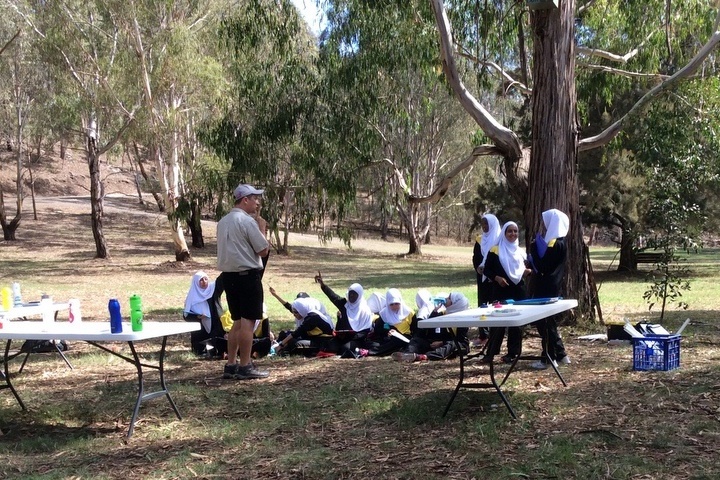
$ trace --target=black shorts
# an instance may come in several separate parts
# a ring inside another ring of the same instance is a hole
[[[233,320],[239,320],[242,318],[250,320],[257,320],[263,318],[263,303],[264,299],[263,288],[261,279],[263,271],[260,269],[244,272],[222,272],[221,275],[228,305],[231,316]]]

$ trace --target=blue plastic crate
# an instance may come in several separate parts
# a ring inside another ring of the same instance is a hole
[[[654,335],[650,334],[640,338],[633,338],[633,370],[640,371],[647,371],[652,370],[667,371],[679,368],[680,364],[680,335]]]

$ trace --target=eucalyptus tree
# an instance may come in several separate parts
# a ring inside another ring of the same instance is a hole
[[[433,192],[452,161],[467,148],[473,129],[451,98],[439,71],[435,32],[429,28],[431,13],[427,2],[370,2],[346,0],[330,2],[326,11],[328,18],[327,30],[321,39],[321,62],[325,84],[323,97],[329,111],[325,128],[327,142],[346,167],[351,170],[372,166],[371,183],[364,188],[384,196],[378,203],[392,206],[409,235],[409,254],[422,254],[422,244],[430,229],[434,205],[427,203],[409,203],[407,198],[426,196]]]
[[[176,261],[183,261],[191,257],[183,232],[183,221],[188,220],[192,213],[199,216],[197,198],[185,190],[183,175],[186,170],[193,171],[203,154],[196,136],[197,126],[212,116],[217,98],[222,94],[225,81],[221,64],[217,56],[215,37],[221,16],[228,6],[226,2],[211,1],[178,0],[171,2],[138,2],[132,1],[108,1],[118,25],[137,59],[137,88],[142,94],[142,109],[138,114],[138,123],[131,133],[138,152],[142,150],[143,154],[136,157],[140,164],[146,159],[155,167],[162,197],[162,206],[168,217]],[[193,231],[194,244],[199,247],[202,243],[201,232]],[[189,211],[180,205],[189,201],[192,207]],[[192,225],[196,230],[199,222]]]
[[[267,220],[277,250],[286,251],[289,227],[305,228],[315,220],[322,221],[329,212],[342,216],[342,204],[354,196],[354,190],[343,188],[337,181],[337,162],[332,158],[320,154],[323,134],[313,124],[312,116],[319,103],[317,92],[318,73],[314,64],[317,48],[291,1],[246,0],[241,8],[227,16],[220,31],[221,42],[227,49],[232,90],[222,105],[225,115],[218,121],[206,124],[202,137],[204,142],[222,159],[230,164],[225,191],[230,191],[240,182],[252,182],[265,188],[262,216]]]
[[[3,87],[0,91],[0,121],[5,127],[6,143],[14,146],[15,188],[15,215],[9,215],[5,205],[5,193],[0,183],[0,222],[5,240],[16,240],[16,232],[22,218],[24,161],[26,150],[24,146],[24,134],[31,108],[37,94],[36,83],[32,80],[37,72],[38,63],[33,61],[33,46],[31,40],[22,34],[16,22],[11,17],[0,26],[3,38],[7,36],[11,37],[4,45],[2,50],[3,54],[0,58],[0,79]]]
[[[43,59],[48,68],[56,69],[56,76],[62,75],[68,79],[67,85],[72,89],[72,102],[68,104],[68,109],[75,117],[79,132],[82,138],[90,175],[91,223],[97,258],[107,258],[108,251],[103,229],[103,187],[100,174],[100,157],[113,147],[133,119],[134,111],[138,98],[128,88],[127,80],[131,77],[132,51],[123,47],[119,30],[114,22],[113,15],[102,1],[92,2],[67,1],[29,4],[18,0],[6,0],[6,4],[41,41]]]
[[[444,72],[459,101],[487,136],[489,143],[474,148],[474,155],[502,155],[509,188],[523,208],[527,233],[537,231],[542,211],[554,207],[568,212],[572,223],[569,238],[569,264],[565,294],[578,298],[581,313],[591,312],[592,298],[584,254],[577,169],[578,153],[607,145],[625,128],[632,124],[659,93],[675,88],[680,81],[695,75],[720,41],[717,7],[697,0],[628,2],[609,0],[584,2],[578,6],[574,0],[563,1],[555,8],[551,2],[528,2],[535,5],[544,4],[550,8],[527,11],[526,3],[453,1],[448,10],[442,0],[430,0],[435,15]],[[579,115],[576,82],[579,70],[575,67],[618,77],[638,90],[637,100],[628,110],[611,113],[611,122],[595,135],[582,139],[583,122]],[[530,139],[524,140],[468,91],[459,63],[469,58],[477,65],[494,72],[499,85],[529,99],[532,112]],[[514,25],[517,41],[511,48],[501,41],[481,49],[484,38],[507,38],[490,30],[482,36],[481,20],[489,16],[501,19],[495,24],[502,28],[510,22]],[[419,202],[432,201],[443,195],[439,189],[427,197],[410,199]],[[455,29],[460,34],[453,38],[451,19],[456,20]],[[466,19],[475,17],[478,21],[469,28]],[[679,27],[692,21],[693,29]],[[692,48],[693,55],[684,56]]]

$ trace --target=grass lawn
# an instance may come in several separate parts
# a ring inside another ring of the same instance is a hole
[[[400,364],[386,358],[349,360],[265,357],[258,364],[272,373],[267,380],[245,382],[221,380],[222,361],[198,361],[188,352],[189,338],[177,337],[171,342],[167,365],[170,388],[184,419],[178,422],[163,398],[144,403],[131,441],[124,440],[136,392],[136,375],[131,365],[88,345],[73,342],[68,353],[75,370],[69,370],[55,354],[34,355],[14,383],[30,410],[22,412],[9,391],[0,391],[0,478],[88,478],[419,479],[523,478],[644,479],[720,479],[717,442],[720,437],[720,376],[716,313],[720,307],[717,285],[720,251],[708,249],[688,258],[692,289],[682,295],[691,307],[685,312],[670,306],[665,324],[672,331],[688,316],[693,321],[681,343],[681,368],[670,372],[633,372],[631,347],[578,340],[579,334],[603,332],[602,326],[588,323],[561,329],[573,363],[562,370],[569,387],[563,387],[550,371],[537,372],[522,364],[504,387],[520,419],[513,421],[495,393],[461,390],[447,417],[440,417],[457,379],[458,361]],[[25,299],[37,299],[44,291],[58,300],[80,298],[85,321],[106,321],[108,298],[119,297],[127,316],[129,295],[141,294],[148,319],[178,320],[192,273],[200,268],[215,276],[214,224],[203,225],[208,248],[192,252],[194,260],[181,265],[173,261],[163,216],[137,209],[131,200],[108,198],[105,228],[111,259],[95,260],[87,206],[70,200],[41,204],[40,221],[23,220],[16,243],[0,243],[0,287],[19,280]],[[264,283],[290,300],[299,290],[323,298],[312,276],[320,270],[327,284],[340,293],[357,280],[370,292],[399,287],[410,305],[419,287],[434,292],[460,290],[472,300],[475,294],[470,245],[426,245],[424,259],[402,257],[406,243],[357,240],[350,251],[337,242],[320,246],[313,235],[292,235],[290,256],[272,255]],[[649,282],[644,273],[622,274],[613,271],[614,249],[593,249],[591,255],[605,320],[657,318],[641,298]],[[286,310],[266,293],[269,314],[274,330],[291,325]],[[523,349],[528,352],[539,351],[539,343],[529,327]],[[153,356],[153,343],[140,344],[146,355]],[[20,363],[13,361],[9,371],[17,371]]]

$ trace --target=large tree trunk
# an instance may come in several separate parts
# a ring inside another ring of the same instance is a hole
[[[99,153],[96,140],[91,136],[87,136],[86,152],[90,176],[91,226],[96,247],[96,258],[108,258],[108,253],[103,231],[103,191],[100,177],[99,160]]]
[[[578,312],[592,312],[592,298],[588,271],[584,255],[577,169],[578,127],[576,105],[574,37],[574,22],[575,0],[561,1],[558,9],[531,11],[531,25],[534,37],[533,90],[532,146],[529,176],[529,187],[525,208],[526,230],[528,242],[533,233],[539,231],[542,220],[541,212],[554,207],[567,213],[572,224],[567,239],[568,255],[565,284],[565,295],[577,299],[579,306]]]

